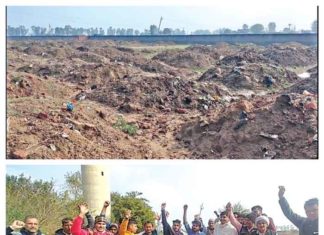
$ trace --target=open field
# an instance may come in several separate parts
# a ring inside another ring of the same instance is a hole
[[[124,159],[316,159],[318,144],[317,139],[318,124],[317,119],[317,48],[295,43],[260,46],[249,44],[236,45],[218,44],[213,46],[164,44],[144,44],[133,42],[93,41],[9,41],[7,47],[7,158],[30,159],[101,159],[105,158]],[[67,111],[67,105],[70,101],[73,105],[73,111]],[[310,75],[302,77],[297,75],[305,72]]]

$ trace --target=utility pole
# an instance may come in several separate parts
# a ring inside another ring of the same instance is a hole
[[[108,178],[110,174],[109,167],[104,165],[81,165],[81,173],[83,192],[84,197],[85,201],[88,205],[89,209],[93,216],[99,215],[103,206],[105,200],[110,200],[110,185],[108,181]],[[106,217],[110,219],[111,209],[111,204],[107,209],[106,213]]]

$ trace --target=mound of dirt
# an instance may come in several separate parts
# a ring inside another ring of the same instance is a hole
[[[317,51],[315,47],[307,47],[300,44],[294,43],[296,44],[279,44],[268,47],[262,54],[264,56],[275,62],[284,66],[291,66],[289,67],[298,66],[306,66],[315,64],[317,59]]]
[[[310,105],[316,103],[316,99],[310,95],[286,94],[275,97],[264,97],[251,103],[253,108],[239,103],[234,104],[226,109],[221,116],[214,119],[187,123],[177,135],[177,139],[186,147],[193,152],[193,157],[198,158],[211,158],[238,159],[247,158],[260,159],[305,158],[309,159],[318,157],[317,128],[317,107]],[[245,109],[248,119],[240,119],[241,113]]]
[[[209,55],[202,52],[197,53],[189,51],[190,50],[168,50],[170,51],[165,51],[160,53],[152,58],[154,60],[158,60],[162,61],[167,64],[175,67],[190,68],[205,68],[215,63],[215,59]]]
[[[13,41],[8,40],[7,53],[7,157],[11,159],[91,159],[96,158],[139,159],[248,158],[266,159],[291,158],[316,158],[317,140],[317,68],[314,48],[297,44],[279,44],[265,47],[251,44],[239,45],[219,44],[211,46],[188,46],[162,43],[146,45],[141,43],[86,40]],[[311,77],[296,76],[307,71]]]

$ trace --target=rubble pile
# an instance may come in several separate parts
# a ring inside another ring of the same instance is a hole
[[[197,159],[280,159],[293,158],[304,159],[317,158],[318,144],[317,140],[318,124],[317,120],[318,78],[316,48],[295,43],[261,46],[250,44],[239,45],[221,44],[205,46],[197,45],[187,46],[162,44],[150,45],[134,42],[58,40],[40,41],[7,41],[7,157],[19,159],[108,158],[139,159]]]

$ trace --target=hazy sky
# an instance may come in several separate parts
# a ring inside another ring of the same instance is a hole
[[[275,22],[277,26],[277,30],[281,30],[291,24],[296,27],[296,30],[303,29],[310,29],[312,22],[317,19],[317,12],[316,5],[310,1],[294,4],[284,3],[276,4],[272,1],[238,1],[228,0],[226,1],[220,1],[211,5],[185,6],[171,5],[149,6],[151,5],[115,6],[52,6],[8,6],[7,11],[7,24],[14,26],[24,25],[28,27],[35,25],[46,27],[50,25],[53,27],[69,25],[73,27],[101,27],[106,30],[109,26],[116,28],[131,28],[141,30],[148,29],[153,24],[158,25],[161,16],[163,17],[161,28],[176,28],[183,29],[188,33],[192,32],[197,29],[208,29],[212,31],[221,28],[230,28],[234,30],[241,28],[244,23],[250,26],[257,23],[262,23],[266,28],[269,22]]]
[[[110,183],[112,191],[123,193],[133,191],[142,192],[144,197],[149,200],[151,205],[155,211],[160,211],[161,202],[167,202],[167,209],[170,213],[170,219],[180,218],[182,221],[182,209],[184,204],[189,204],[189,218],[198,213],[201,203],[205,204],[202,217],[206,223],[208,219],[214,217],[213,211],[222,208],[229,200],[233,203],[240,202],[244,207],[249,208],[254,205],[258,204],[263,206],[265,212],[274,219],[276,225],[292,225],[282,213],[278,203],[278,185],[286,185],[286,196],[290,203],[293,210],[301,215],[305,216],[303,206],[305,200],[315,197],[319,197],[320,189],[318,182],[320,173],[319,168],[315,167],[314,161],[299,161],[295,162],[289,161],[220,161],[180,161],[158,162],[148,161],[144,164],[140,162],[120,162],[110,163],[111,169]],[[80,166],[76,165],[19,165],[8,165],[6,174],[13,175],[18,175],[22,173],[26,176],[30,176],[34,179],[53,180],[58,188],[61,188],[64,182],[64,175],[68,172],[80,171]]]

